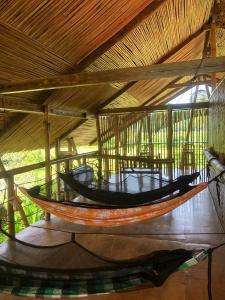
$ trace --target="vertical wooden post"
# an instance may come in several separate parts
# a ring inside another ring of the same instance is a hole
[[[103,152],[102,150],[101,133],[100,122],[99,118],[100,118],[97,114],[96,117],[96,129],[97,133],[98,149],[99,157],[98,162],[99,166],[98,164],[98,172],[97,177],[98,175],[99,186],[100,184],[100,180],[102,176],[102,156]]]
[[[216,35],[216,23],[215,12],[215,8],[214,6],[212,13],[211,24],[210,37],[211,53],[211,57],[214,58],[217,56],[217,52]],[[215,89],[217,82],[216,77],[216,73],[212,73],[211,75],[212,81],[212,88]]]
[[[60,199],[61,191],[60,183],[60,179],[57,173],[56,182],[56,198],[59,202]],[[60,140],[58,139],[56,140],[55,149],[55,153],[56,159],[59,158],[60,148]],[[60,171],[60,163],[57,163],[56,166],[56,170],[58,174]]]
[[[173,153],[173,122],[172,109],[168,109],[168,131],[167,148],[167,155],[169,159],[172,159]],[[169,181],[172,181],[173,179],[173,165],[174,164],[170,163],[168,165],[168,173]]]
[[[102,148],[101,137],[100,124],[99,117],[97,114],[96,119],[96,127],[97,135],[98,147],[98,151],[101,156],[102,154]]]
[[[8,214],[9,234],[14,237],[15,235],[15,226],[14,211],[13,206],[11,202],[11,199],[15,196],[14,183],[14,178],[13,176],[9,176],[7,179],[7,188],[8,194],[7,196],[8,200],[7,204]]]
[[[192,107],[191,112],[190,119],[189,121],[188,128],[185,140],[185,143],[188,143],[189,141],[189,137],[191,133],[193,124],[194,110]],[[196,103],[198,94],[199,86],[196,86],[195,92],[194,96],[193,103]]]
[[[7,177],[5,178],[4,179],[6,185],[7,191],[7,219],[8,223],[9,233],[11,236],[15,236],[15,226],[14,215],[14,211],[13,206],[11,200],[15,195],[14,184],[14,178],[13,176],[9,177],[6,170],[4,165],[1,159],[0,160],[0,170],[4,172],[5,172]]]
[[[69,153],[72,153],[73,149],[70,138],[67,139],[68,145],[68,149]],[[71,160],[68,161],[69,170],[71,170],[73,167],[73,161]]]
[[[50,130],[49,116],[48,111],[48,107],[47,104],[44,108],[44,117],[43,124],[44,128],[45,144],[45,163],[46,161],[45,174],[46,192],[47,197],[51,198],[51,187],[50,183],[51,179],[51,174],[50,155],[50,138],[49,134]],[[50,221],[50,214],[46,212],[45,216],[45,220],[48,221]]]
[[[114,124],[115,140],[115,156],[116,154],[115,162],[115,166],[116,182],[116,189],[117,191],[119,187],[118,184],[120,180],[119,169],[119,119],[118,115],[115,115],[114,118]]]

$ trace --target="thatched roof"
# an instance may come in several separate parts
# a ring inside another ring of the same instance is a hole
[[[158,63],[165,63],[190,60],[202,58],[206,35],[205,27],[209,20],[214,0],[90,0],[56,0],[15,0],[13,1],[1,1],[0,6],[0,82],[15,80],[38,78],[83,71],[89,72],[121,68],[152,65]],[[162,104],[168,101],[183,88],[165,88],[172,82],[185,82],[193,78],[189,76],[181,78],[176,77],[156,80],[142,81],[130,84],[126,83],[118,83],[62,89],[58,90],[1,95],[0,132],[1,153],[26,149],[33,149],[44,145],[42,115],[26,114],[4,111],[4,104],[9,103],[44,104],[48,103],[51,108],[58,108],[67,110],[95,112],[99,107],[118,107],[133,106]],[[74,127],[75,129],[70,135],[74,136],[78,145],[89,143],[96,135],[94,118],[84,122],[79,118],[51,116],[51,143]],[[218,42],[220,55],[225,55],[225,49],[223,36],[225,31],[221,28],[218,32]],[[125,91],[120,96],[118,91]]]

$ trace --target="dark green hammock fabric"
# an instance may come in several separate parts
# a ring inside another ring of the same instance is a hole
[[[196,180],[201,173],[197,172],[190,175],[184,175],[179,177],[171,183],[163,187],[153,190],[134,194],[130,193],[120,192],[116,192],[98,189],[91,188],[75,179],[74,180],[73,174],[69,173],[63,174],[59,172],[59,176],[68,186],[79,194],[89,199],[102,204],[108,205],[115,206],[119,208],[122,207],[127,208],[129,207],[148,204],[159,199],[169,195],[177,191],[181,193],[188,191],[190,188],[189,184]],[[30,193],[34,196],[39,193],[38,187],[34,187],[32,191],[30,188]]]
[[[136,289],[143,287],[152,287],[162,285],[169,276],[171,274],[176,271],[185,269],[190,266],[194,265],[203,260],[207,257],[207,250],[190,251],[181,249],[171,251],[157,251],[141,258],[124,261],[120,261],[116,263],[110,263],[105,266],[97,268],[81,269],[71,269],[67,270],[46,268],[29,267],[13,264],[0,259],[0,293],[6,293],[18,296],[59,298],[60,297],[75,297],[91,295],[96,295]]]

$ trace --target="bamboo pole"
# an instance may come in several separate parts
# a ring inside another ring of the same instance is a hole
[[[45,168],[45,176],[46,190],[46,194],[49,199],[51,196],[51,187],[50,183],[51,179],[51,173],[50,154],[50,127],[48,110],[48,106],[46,105],[44,108],[44,118],[43,122],[45,141],[45,159],[46,163]],[[50,221],[50,214],[46,212],[45,216],[45,220],[48,221]]]

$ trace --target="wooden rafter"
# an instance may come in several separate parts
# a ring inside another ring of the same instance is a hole
[[[5,101],[1,101],[0,106],[0,110],[5,111],[18,112],[22,113],[37,114],[44,114],[44,106],[39,104],[30,103],[26,103],[19,101],[3,100]],[[79,112],[69,110],[57,109],[49,107],[48,111],[49,115],[60,116],[65,116],[79,118],[86,118],[87,114],[84,112]]]
[[[20,93],[34,91],[54,89],[60,89],[72,87],[94,85],[118,82],[126,82],[144,80],[150,80],[160,78],[168,78],[177,76],[200,75],[211,73],[224,72],[225,70],[225,57],[208,58],[163,64],[159,64],[140,67],[119,69],[97,72],[86,72],[67,75],[63,75],[47,78],[43,78],[30,80],[26,80],[0,84],[0,93],[5,94]]]

